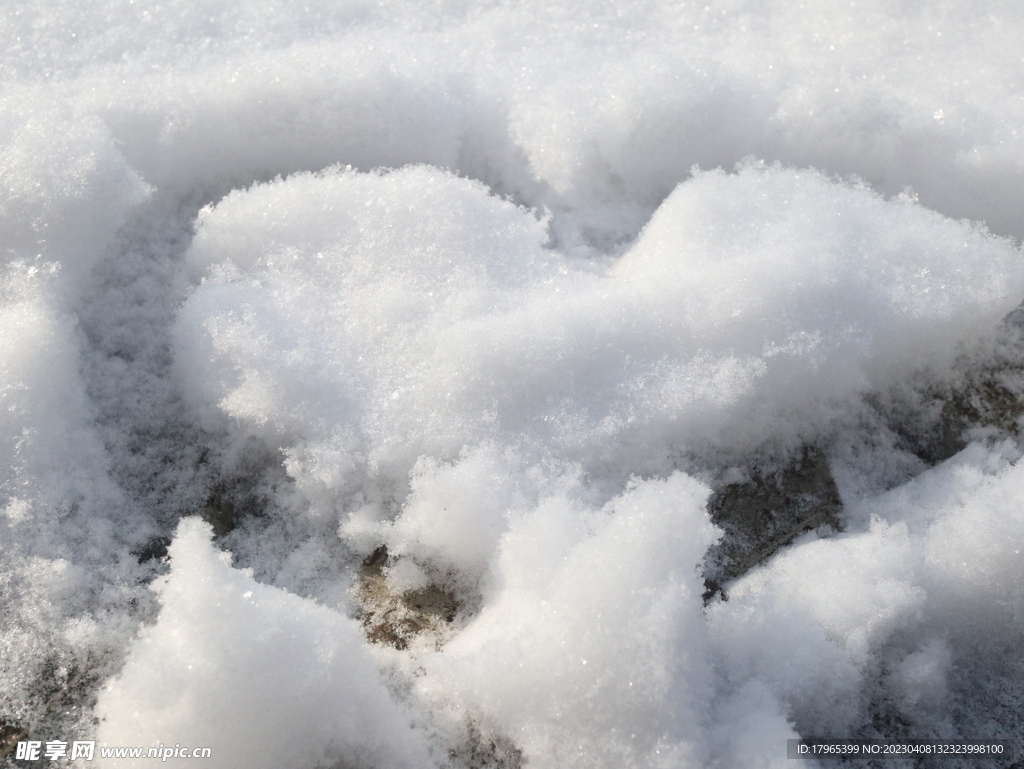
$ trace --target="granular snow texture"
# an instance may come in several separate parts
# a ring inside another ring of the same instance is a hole
[[[688,2],[244,2],[217,0],[8,0],[0,12],[0,761],[16,768],[15,741],[97,740],[96,761],[54,765],[151,766],[154,758],[104,758],[103,747],[209,746],[209,766],[255,769],[785,767],[788,738],[1007,740],[1024,752],[1024,437],[1024,252],[1023,6],[1014,3],[743,0]]]

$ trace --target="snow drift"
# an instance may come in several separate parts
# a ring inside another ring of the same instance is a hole
[[[1024,272],[1019,211],[1024,192],[1022,12],[1011,4],[661,3],[257,3],[114,0],[75,4],[10,2],[0,12],[0,586],[0,752],[20,739],[211,746],[216,766],[658,767],[782,765],[789,737],[1020,739],[1024,670],[1020,496]],[[742,568],[714,571],[730,546],[748,548]],[[836,511],[804,515],[827,496]]]

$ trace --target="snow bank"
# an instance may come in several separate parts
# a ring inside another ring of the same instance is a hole
[[[527,764],[542,767],[682,766],[705,764],[709,754],[704,733],[713,687],[700,596],[703,589],[697,566],[715,536],[704,508],[709,490],[679,473],[666,480],[638,484],[599,511],[582,510],[563,497],[548,498],[537,509],[511,523],[498,552],[493,587],[486,592],[482,613],[435,658],[426,662],[421,686],[440,699],[453,691],[476,716],[514,738]]]
[[[0,725],[44,739],[90,738],[97,726],[108,744],[210,744],[218,765],[495,765],[772,766],[782,762],[786,736],[999,736],[1019,740],[1022,679],[1018,416],[1024,384],[1020,327],[999,322],[1024,299],[1020,206],[1024,193],[1023,10],[1012,3],[754,2],[305,2],[10,0],[0,12]],[[699,564],[719,533],[709,524],[708,496],[731,484],[764,482],[810,450],[843,495],[845,534],[806,533],[702,606]],[[458,608],[398,648],[369,643],[368,579],[396,606],[430,590]],[[965,425],[977,443],[944,464],[922,472],[956,443]],[[188,520],[199,514],[215,524],[219,541]]]
[[[858,711],[865,699],[888,700],[892,719],[909,721],[916,736],[940,739],[956,733],[992,734],[993,726],[982,714],[960,711],[954,703],[977,696],[975,676],[992,661],[980,662],[976,655],[997,639],[1019,634],[1024,561],[1019,551],[1024,517],[1008,500],[1020,498],[1022,478],[1019,449],[1006,444],[993,450],[976,445],[898,489],[856,504],[850,514],[866,521],[864,530],[828,540],[809,540],[734,584],[727,602],[715,604],[709,612],[709,633],[732,686],[754,679],[767,685],[782,699],[800,734],[850,734],[857,726]],[[998,667],[1020,667],[1020,651],[1008,651]],[[1020,691],[1003,695],[1012,705],[1020,700]]]
[[[364,555],[383,543],[399,562],[389,579],[416,588],[429,578],[480,606],[480,614],[437,655],[422,649],[420,695],[442,712],[451,697],[489,731],[510,738],[532,765],[698,765],[735,758],[733,730],[717,724],[722,712],[741,721],[750,756],[795,734],[852,734],[875,699],[898,691],[928,714],[946,689],[935,679],[952,657],[940,633],[929,631],[892,663],[904,676],[868,692],[869,667],[888,641],[920,619],[928,591],[912,573],[916,542],[900,522],[873,527],[870,535],[806,544],[736,586],[703,624],[697,566],[712,540],[702,490],[687,476],[641,484],[598,511],[593,500],[630,472],[672,472],[667,456],[743,457],[767,450],[784,451],[858,425],[866,395],[922,375],[936,387],[956,377],[954,358],[989,342],[998,321],[1024,294],[1024,266],[1015,246],[971,224],[945,219],[905,198],[887,201],[862,185],[831,180],[815,172],[749,165],[735,173],[698,173],[666,199],[630,250],[601,268],[544,248],[542,225],[532,213],[487,195],[481,186],[423,166],[374,175],[334,168],[236,192],[202,213],[187,263],[200,283],[178,315],[178,373],[191,400],[210,425],[223,423],[241,441],[255,435],[286,451],[288,471],[320,514],[340,516],[342,538]],[[371,488],[391,488],[393,497],[366,495]]]
[[[254,582],[248,574],[230,567],[230,557],[210,544],[210,526],[196,519],[184,519],[170,550],[173,568],[155,587],[162,605],[159,620],[136,641],[122,674],[102,693],[96,710],[100,720],[98,745],[209,747],[217,767],[320,766],[339,761],[348,766],[424,767],[431,763],[422,739],[410,729],[411,718],[392,699],[364,647],[365,641],[355,621],[281,590]],[[113,759],[107,766],[143,766],[153,759]],[[168,765],[194,762],[194,758],[167,760]]]
[[[109,671],[103,658],[125,644],[132,632],[132,623],[123,613],[128,600],[146,602],[145,591],[132,584],[132,563],[124,564],[118,554],[145,535],[147,520],[142,515],[129,522],[124,498],[108,475],[108,460],[91,421],[90,407],[78,370],[79,360],[74,321],[60,310],[60,283],[53,264],[39,260],[7,264],[0,286],[0,474],[0,584],[5,585],[0,602],[4,630],[0,663],[4,686],[0,698],[6,717],[13,721],[37,717],[47,699],[76,673]]]
[[[528,212],[488,196],[481,186],[424,167],[367,176],[343,169],[304,175],[238,192],[202,212],[189,260],[195,275],[208,276],[182,309],[177,327],[179,374],[193,401],[213,420],[220,412],[282,448],[300,447],[290,466],[298,478],[307,462],[344,485],[346,475],[378,467],[403,477],[420,455],[454,458],[463,446],[485,440],[550,452],[604,472],[667,472],[666,454],[720,450],[737,456],[768,444],[791,449],[855,417],[861,395],[926,369],[941,383],[964,344],[976,345],[1024,295],[1024,265],[1015,246],[966,223],[951,222],[906,200],[886,201],[862,186],[831,181],[815,173],[747,166],[738,174],[700,173],[665,200],[632,249],[605,269],[543,249],[541,224]]]

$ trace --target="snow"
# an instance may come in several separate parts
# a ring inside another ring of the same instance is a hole
[[[871,518],[867,529],[828,540],[810,541],[779,556],[771,565],[738,581],[727,602],[715,605],[708,616],[711,635],[723,656],[722,667],[734,681],[760,680],[788,700],[800,733],[848,733],[859,716],[854,707],[836,708],[828,703],[868,696],[879,675],[900,713],[913,713],[919,729],[938,735],[957,728],[981,731],[985,713],[960,713],[949,702],[974,685],[970,678],[995,661],[972,656],[995,640],[1018,635],[1024,561],[1019,557],[1022,515],[1009,501],[1021,493],[1020,453],[1007,444],[990,451],[976,445],[900,487],[859,503],[857,513]],[[787,664],[792,658],[817,661],[814,667]]]
[[[101,720],[99,740],[111,744],[157,744],[169,733],[177,745],[210,747],[219,767],[276,767],[284,765],[322,765],[330,760],[400,767],[424,766],[428,759],[423,739],[409,727],[411,720],[393,700],[371,659],[362,652],[362,636],[357,622],[280,589],[254,582],[246,570],[231,569],[230,558],[210,544],[211,527],[195,518],[183,519],[169,553],[175,564],[171,574],[153,585],[163,606],[156,624],[146,629],[133,646],[125,671],[105,692],[97,713]]]
[[[211,746],[215,766],[655,767],[782,766],[788,737],[1022,739],[1024,598],[1021,419],[1024,179],[1023,12],[1015,3],[679,2],[264,2],[101,0],[87,4],[11,0],[0,12],[0,734],[127,745]],[[825,526],[746,546],[761,553],[743,573],[706,595],[703,575],[717,543],[753,535],[717,504],[726,488],[765,488],[813,454],[842,498],[841,531]]]

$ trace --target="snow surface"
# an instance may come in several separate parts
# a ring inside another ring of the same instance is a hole
[[[1015,310],[1024,299],[1024,57],[1024,7],[1012,2],[485,2],[234,2],[219,0],[7,0],[0,13],[0,735],[132,745],[211,746],[215,767],[783,767],[787,737],[1003,738],[1024,749],[1024,449],[1016,422],[1024,392],[1024,334]],[[806,531],[704,602],[705,553],[724,536],[708,504],[722,489],[783,471],[811,451],[825,457],[842,499],[844,531]],[[386,546],[380,584],[395,595],[448,595],[458,611],[405,643],[370,643],[366,575]],[[1004,394],[998,413],[977,403]]]

